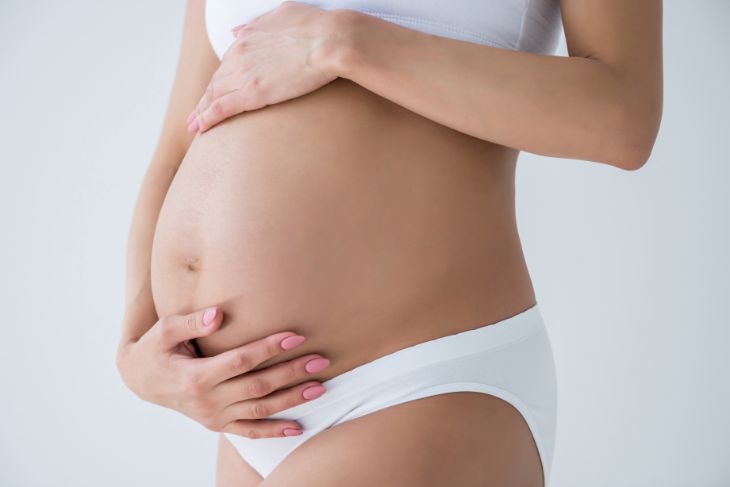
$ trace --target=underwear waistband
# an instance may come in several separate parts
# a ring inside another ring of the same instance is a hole
[[[313,400],[299,404],[270,416],[272,418],[301,417],[320,407],[365,389],[376,386],[389,379],[404,376],[415,370],[436,365],[440,362],[449,362],[472,354],[483,353],[502,347],[537,333],[545,332],[545,325],[538,303],[517,314],[494,323],[418,343],[395,351],[353,368],[322,383],[327,390],[325,394]]]

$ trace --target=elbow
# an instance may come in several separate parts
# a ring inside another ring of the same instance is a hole
[[[611,164],[621,169],[628,171],[635,171],[643,167],[649,159],[650,157],[653,146],[649,146],[645,145],[641,146],[629,145],[620,150],[620,154],[613,158]]]
[[[661,99],[649,105],[624,104],[620,110],[619,121],[616,125],[620,128],[614,140],[620,142],[614,145],[614,154],[611,161],[612,165],[627,171],[635,171],[643,167],[649,160],[653,150],[659,129],[662,114]]]

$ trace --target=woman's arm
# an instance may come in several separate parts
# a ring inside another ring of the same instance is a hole
[[[158,216],[169,186],[193,138],[186,130],[186,116],[199,100],[219,62],[209,42],[204,24],[204,0],[188,0],[183,31],[182,44],[175,77],[158,143],[139,192],[131,222],[127,247],[126,303],[122,334],[122,343],[139,338],[158,320],[152,299],[150,275],[151,247]]]
[[[329,48],[322,51],[320,62],[337,64],[332,68],[341,77],[348,78],[369,90],[429,119],[475,137],[538,154],[606,163],[627,170],[639,169],[650,156],[660,123],[663,97],[662,34],[662,0],[561,0],[561,10],[569,57],[541,55],[475,44],[413,30],[352,10],[336,10],[341,20]]]
[[[186,115],[197,103],[219,62],[208,41],[204,26],[204,0],[188,0],[181,53],[163,127],[154,156],[145,176],[134,211],[128,243],[128,258],[125,313],[121,340],[117,349],[116,364],[123,381],[141,399],[178,411],[212,431],[227,432],[251,438],[278,437],[296,433],[302,427],[296,421],[265,419],[261,417],[307,402],[302,391],[320,382],[311,380],[304,364],[320,354],[297,356],[261,370],[252,370],[263,362],[301,344],[305,337],[294,338],[291,331],[278,332],[211,357],[197,358],[193,350],[185,346],[191,339],[214,334],[223,322],[223,312],[216,307],[187,314],[157,317],[152,298],[150,282],[151,247],[157,218],[169,186],[193,138],[186,130]]]

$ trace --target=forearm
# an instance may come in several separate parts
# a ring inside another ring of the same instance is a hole
[[[159,163],[153,160],[146,172],[134,209],[129,232],[127,247],[125,314],[122,326],[122,342],[140,338],[158,319],[152,297],[150,274],[152,243],[157,220],[163,201],[176,172],[176,165],[165,163]]]
[[[336,55],[338,75],[352,80],[365,88],[433,121],[481,139],[543,155],[601,162],[630,169],[644,162],[654,141],[655,113],[637,96],[637,92],[620,72],[602,61],[580,57],[562,57],[515,51],[461,41],[404,28],[370,16],[349,13],[344,31],[349,32],[340,52]]]

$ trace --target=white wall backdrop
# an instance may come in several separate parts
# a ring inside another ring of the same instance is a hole
[[[1,0],[0,5],[0,232],[0,306],[3,348],[0,358],[0,486],[213,486],[216,436],[179,414],[140,401],[122,385],[113,362],[122,313],[126,239],[133,205],[158,135],[177,60],[184,8],[184,1],[130,2]],[[730,485],[730,316],[727,304],[730,291],[730,158],[728,154],[730,106],[730,2],[667,0],[664,5],[665,99],[663,124],[651,160],[637,173],[583,161],[551,159],[523,152],[518,172],[518,220],[528,262],[555,349],[560,389],[558,434],[552,485],[567,487],[726,487]],[[559,55],[566,55],[564,38]]]

